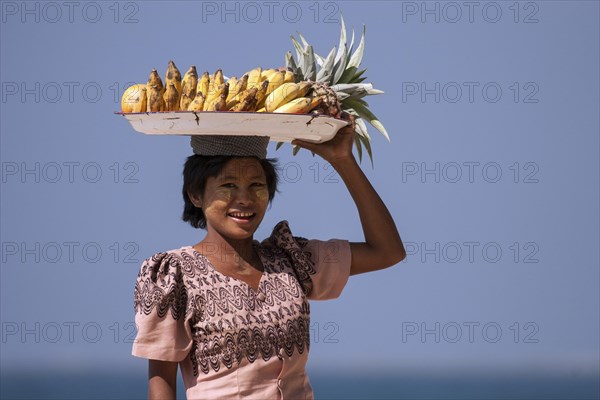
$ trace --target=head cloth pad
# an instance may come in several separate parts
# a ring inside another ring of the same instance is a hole
[[[253,156],[257,157],[261,159],[265,159],[267,154],[267,148],[269,141],[269,136],[242,136],[220,135],[191,135],[191,144],[194,154],[198,155],[209,156],[223,155],[230,156],[240,156],[244,157]]]

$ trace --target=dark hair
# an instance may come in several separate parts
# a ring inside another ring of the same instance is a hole
[[[184,209],[182,217],[183,221],[189,222],[195,228],[206,229],[206,220],[202,209],[195,206],[189,197],[188,192],[194,195],[202,195],[206,186],[206,182],[209,177],[214,177],[218,176],[227,163],[232,159],[241,157],[231,156],[207,156],[193,155],[188,157],[184,165],[183,174],[183,186],[182,193],[184,201]],[[262,159],[256,158],[260,163],[265,173],[269,196],[269,203],[273,200],[278,185],[277,164],[277,159]]]

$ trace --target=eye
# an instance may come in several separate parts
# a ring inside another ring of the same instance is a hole
[[[262,182],[256,182],[252,183],[252,186],[258,187],[262,187],[266,186],[266,184]]]
[[[220,187],[229,188],[235,188],[235,184],[231,183],[225,183],[221,185],[220,186]]]

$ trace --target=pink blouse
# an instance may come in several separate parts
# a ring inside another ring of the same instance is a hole
[[[308,299],[323,300],[338,297],[347,282],[350,271],[351,253],[348,241],[333,239],[328,241],[310,240],[293,236],[285,220],[275,226],[272,235],[261,243],[255,240],[255,246],[265,269],[257,292],[244,282],[216,271],[206,257],[189,246],[155,255],[143,262],[134,291],[135,319],[138,331],[131,354],[143,358],[179,362],[188,399],[313,399],[313,392],[305,371],[310,341],[309,332],[310,321]]]

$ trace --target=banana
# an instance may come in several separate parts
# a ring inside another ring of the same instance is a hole
[[[216,90],[210,91],[209,92],[205,99],[204,110],[208,112],[207,108],[210,107],[215,100],[218,99],[224,94],[225,98],[225,103],[222,108],[225,108],[227,96],[228,96],[229,88],[229,84],[227,83],[223,83],[216,88]]]
[[[318,106],[323,102],[323,98],[320,96],[313,96],[311,99],[311,103],[307,112],[309,112],[316,108]]]
[[[286,70],[285,73],[285,77],[284,82],[295,82],[296,77],[292,71]]]
[[[205,71],[198,81],[197,87],[196,89],[196,93],[200,92],[203,96],[205,99],[208,94],[210,83],[209,72]]]
[[[240,102],[241,99],[246,96],[250,88],[248,88],[243,91],[238,93],[234,96],[227,100],[226,109],[230,110],[231,109]]]
[[[195,97],[193,101],[190,104],[187,109],[189,111],[203,111],[205,100],[204,96],[203,96],[202,92],[198,92]]]
[[[228,100],[226,108],[229,110],[231,109],[246,98],[253,89],[255,93],[251,96],[256,96],[256,94],[260,89],[256,87],[248,87],[240,92],[239,92],[229,100]]]
[[[259,113],[266,112],[266,110],[264,107],[256,111],[257,112]]]
[[[149,77],[148,81],[146,85],[147,93],[147,112],[157,112],[164,111],[165,105],[163,97],[164,89],[163,84],[156,70],[157,69],[153,69]]]
[[[227,95],[226,91],[222,91],[224,92],[221,92],[220,96],[216,98],[210,103],[205,107],[204,111],[225,111],[226,109],[226,99]]]
[[[155,86],[156,88],[162,92],[164,89],[163,83],[156,69],[152,69],[152,70],[147,82],[147,85]]]
[[[174,62],[171,59],[168,64],[167,70],[165,76],[165,88],[168,88],[170,83],[173,82],[178,93],[181,93],[182,87],[182,79],[181,74]]]
[[[275,71],[275,73],[271,74],[269,78],[268,77],[269,85],[267,89],[266,94],[267,96],[271,93],[285,82],[285,75],[286,75],[285,71]]]
[[[268,112],[271,112],[275,109],[281,104],[283,104],[287,101],[291,100],[295,94],[298,88],[297,84],[293,83],[285,83],[275,90],[266,98],[265,103],[265,107]]]
[[[265,101],[267,94],[268,87],[270,86],[270,81],[266,80],[262,82],[256,96],[257,100],[256,108],[260,108],[264,107]]]
[[[121,103],[122,108],[122,112],[127,113],[133,113],[146,112],[147,106],[147,93],[146,84],[134,84],[126,89],[122,96]]]
[[[307,95],[310,91],[312,88],[312,83],[307,81],[302,81],[296,84],[299,86],[299,93],[300,93],[298,97],[303,97]]]
[[[147,112],[160,112],[165,111],[166,106],[161,92],[154,88],[149,88],[151,89],[147,89]]]
[[[226,109],[229,110],[236,106],[244,96],[246,96],[250,88],[249,88],[245,90],[232,97],[230,100],[227,100]]]
[[[261,82],[266,80],[270,80],[272,75],[278,71],[279,70],[272,68],[269,69],[263,70],[261,73]]]
[[[165,111],[178,111],[180,108],[180,97],[174,82],[170,82],[167,87],[163,97],[165,104]]]
[[[232,94],[232,91],[235,87],[238,81],[238,78],[235,76],[228,78],[227,82],[229,85],[230,89],[228,97],[229,96]]]
[[[220,96],[219,88],[225,83],[224,80],[223,74],[221,69],[218,69],[215,73],[209,76],[210,81],[209,82],[208,91],[206,95],[205,94],[206,99],[206,103],[209,103],[216,98]]]
[[[216,87],[218,87],[220,85],[225,83],[224,78],[222,71],[222,69],[218,69],[211,78],[211,84],[212,84]]]
[[[257,97],[258,89],[254,87],[246,90],[242,98],[240,98],[239,102],[232,107],[227,109],[235,112],[244,111],[256,111]]]
[[[229,86],[230,90],[227,98],[228,105],[238,94],[241,94],[247,87],[248,78],[248,74],[246,74],[240,78],[236,83],[235,86]]]
[[[304,110],[311,104],[311,99],[306,97],[299,97],[288,102],[274,110],[273,113],[305,113]]]
[[[281,106],[273,111],[275,113],[284,113],[305,114],[309,112],[314,108],[320,104],[321,100],[319,97],[312,98],[308,97],[299,97]]]
[[[187,110],[190,104],[194,99],[196,94],[196,90],[198,82],[198,77],[196,68],[193,64],[184,76],[182,83],[182,88],[180,98],[180,110]]]
[[[311,88],[311,83],[307,82],[296,83],[288,82],[281,85],[268,96],[265,101],[265,107],[267,112],[271,112],[290,101],[296,98],[305,96]]]
[[[256,67],[247,73],[249,77],[248,79],[247,88],[255,87],[259,87],[261,80],[262,68],[260,67]]]

